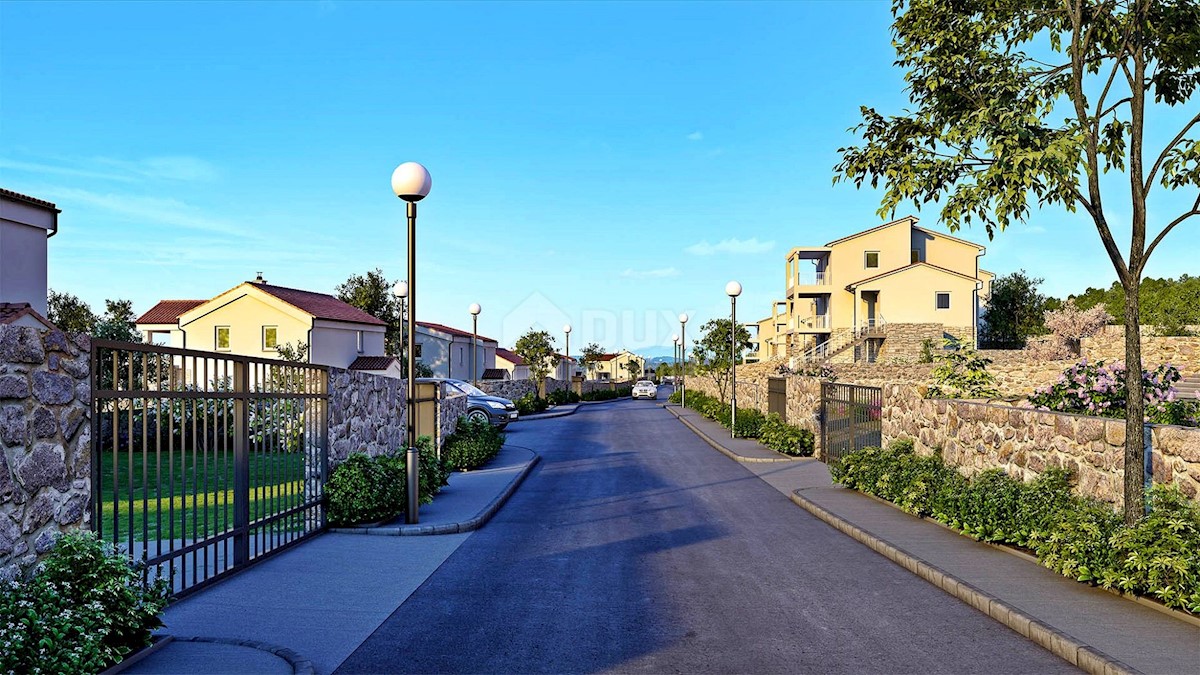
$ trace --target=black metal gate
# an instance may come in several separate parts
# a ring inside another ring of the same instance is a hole
[[[844,455],[868,447],[881,446],[882,389],[877,387],[823,382],[821,386],[821,424],[822,458],[828,465]]]
[[[787,400],[786,379],[782,378],[772,377],[768,379],[768,412],[778,414],[786,423],[787,419]]]
[[[147,564],[147,576],[169,578],[176,596],[191,592],[240,567],[319,532],[325,525],[323,493],[328,461],[328,372],[324,366],[95,339],[91,348],[92,528],[98,536]]]

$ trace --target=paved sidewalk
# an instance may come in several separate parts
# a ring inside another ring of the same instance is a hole
[[[826,465],[810,458],[786,463],[746,463],[746,468],[826,522],[1088,672],[1200,673],[1200,626],[1111,593],[1063,577],[1027,558],[968,538],[934,522],[917,518],[868,496],[833,484]],[[745,443],[732,443],[725,428],[705,418],[688,416],[687,420],[705,440],[735,454],[744,453]]]
[[[735,439],[729,430],[694,411],[674,404],[667,404],[662,406],[677,417],[717,450],[740,462],[754,463],[793,462],[803,458],[790,457],[765,447],[753,439]],[[701,422],[705,430],[702,434],[700,427]]]
[[[484,469],[451,475],[449,484],[433,503],[422,508],[419,529],[402,524],[376,529],[368,534],[406,535],[453,531],[442,536],[365,536],[352,532],[329,532],[270,558],[166,608],[162,633],[178,638],[125,670],[129,673],[329,673],[371,635],[481,524],[497,510],[538,460],[538,455],[525,447],[507,445]]]

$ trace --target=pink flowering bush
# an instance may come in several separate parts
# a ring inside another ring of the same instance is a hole
[[[1090,363],[1085,358],[1062,373],[1057,383],[1038,388],[1028,400],[1039,409],[1097,416],[1119,418],[1124,416],[1127,398],[1125,382],[1126,365],[1119,361],[1108,363],[1101,361]],[[1200,410],[1200,402],[1177,401],[1174,384],[1183,378],[1174,365],[1165,364],[1152,371],[1143,370],[1142,376],[1147,420],[1155,423],[1197,425],[1196,415]]]

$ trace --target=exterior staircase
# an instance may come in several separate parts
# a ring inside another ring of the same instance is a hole
[[[871,339],[885,337],[884,321],[880,318],[873,321],[867,326],[856,328],[853,333],[848,334],[835,341],[826,341],[808,350],[800,357],[804,363],[826,363],[831,359],[851,349],[865,345]]]
[[[1200,396],[1200,374],[1195,374],[1184,378],[1175,385],[1177,396],[1177,400],[1188,400]]]

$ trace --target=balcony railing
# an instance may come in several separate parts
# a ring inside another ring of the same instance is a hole
[[[826,271],[805,270],[796,274],[792,281],[793,286],[799,285],[804,286],[822,286],[832,284],[832,276],[830,272]]]
[[[805,317],[797,317],[795,321],[796,328],[800,329],[821,330],[828,330],[830,327],[830,320],[828,315],[816,315]]]

